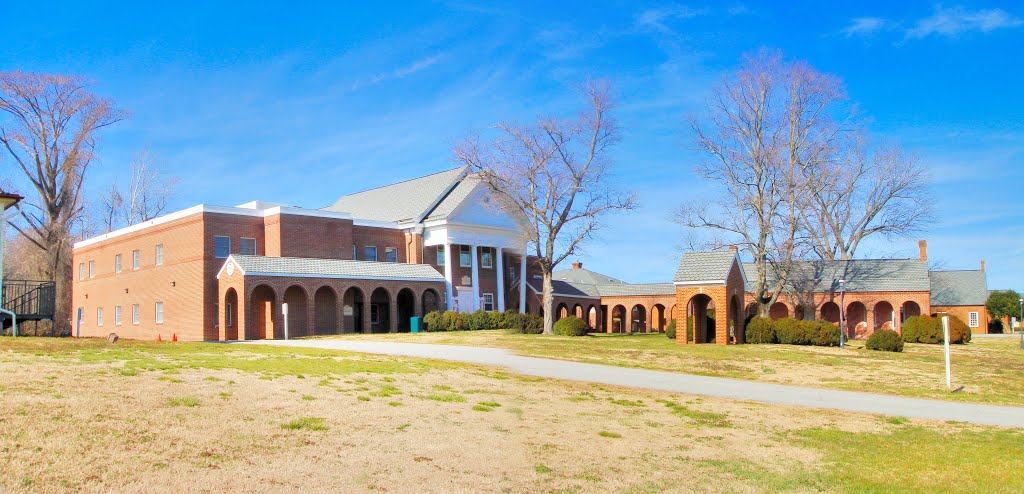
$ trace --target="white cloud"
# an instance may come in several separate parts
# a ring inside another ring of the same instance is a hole
[[[955,36],[965,32],[972,31],[990,32],[997,29],[1018,27],[1024,24],[1024,20],[998,8],[994,9],[969,10],[962,7],[945,8],[939,4],[931,16],[921,19],[911,28],[906,31],[906,38],[922,38],[932,35]]]
[[[378,73],[366,80],[355,82],[352,87],[353,91],[367,86],[371,86],[386,81],[403,79],[428,68],[439,62],[444,57],[438,53],[415,61],[407,65],[399,67],[387,72]]]
[[[681,19],[687,19],[696,17],[707,14],[707,9],[697,9],[678,4],[668,6],[659,8],[651,8],[640,13],[637,17],[636,21],[637,25],[641,27],[654,29],[661,32],[670,32],[673,30],[667,26],[667,21]]]
[[[852,20],[849,26],[843,29],[843,33],[848,37],[857,36],[864,36],[872,34],[888,26],[889,22],[883,18],[873,17],[860,17]]]
[[[744,15],[751,15],[755,13],[754,11],[745,4],[741,3],[737,3],[729,7],[727,11],[729,15],[735,16]]]

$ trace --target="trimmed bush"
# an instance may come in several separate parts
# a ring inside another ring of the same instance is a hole
[[[489,329],[502,329],[507,328],[506,317],[509,312],[507,311],[505,312],[492,312],[488,313],[489,317]]]
[[[935,344],[944,343],[944,331],[942,326],[941,317],[923,316],[914,316],[906,320],[903,325],[903,338],[905,342]],[[971,338],[970,328],[961,320],[954,316],[950,316],[950,344],[961,344],[969,342]]]
[[[840,339],[840,331],[838,326],[830,322],[821,320],[815,321],[805,321],[805,325],[809,332],[809,344],[817,346],[838,346]]]
[[[777,343],[773,322],[770,318],[764,317],[754,317],[750,319],[745,328],[745,343],[762,344]]]
[[[542,333],[543,327],[543,320],[538,316],[531,314],[524,314],[509,311],[505,315],[505,324],[507,332],[513,334],[538,334]]]
[[[470,330],[477,330],[490,329],[491,322],[490,313],[479,308],[477,311],[469,314],[466,318],[466,324]]]
[[[885,329],[881,329],[874,332],[868,339],[865,346],[869,349],[882,351],[899,352],[903,352],[904,343],[903,339],[899,334],[894,331]]]
[[[556,321],[553,327],[554,334],[562,336],[585,336],[588,328],[587,322],[572,315],[570,315]]]
[[[441,327],[441,320],[442,316],[439,311],[431,311],[424,316],[423,321],[425,327],[425,331],[441,331],[445,330]]]
[[[803,345],[809,344],[809,339],[803,326],[802,322],[791,318],[784,318],[773,321],[773,326],[778,343],[782,344]]]
[[[669,339],[674,340],[676,339],[676,319],[672,319],[669,323],[666,329],[666,335]]]

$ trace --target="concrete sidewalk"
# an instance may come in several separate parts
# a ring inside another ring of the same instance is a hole
[[[515,355],[505,349],[454,345],[332,340],[258,340],[238,343],[327,349],[444,360],[505,367],[515,373],[533,376],[727,398],[767,403],[934,420],[967,422],[976,424],[1024,428],[1024,408],[899,397],[886,395],[795,386],[603,365]]]

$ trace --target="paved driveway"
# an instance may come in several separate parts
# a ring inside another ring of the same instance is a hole
[[[518,374],[640,388],[768,403],[927,419],[1012,427],[1024,427],[1024,408],[899,397],[895,396],[765,383],[760,382],[593,364],[515,355],[505,349],[454,345],[334,340],[259,340],[239,343],[328,349],[435,359],[505,367]]]

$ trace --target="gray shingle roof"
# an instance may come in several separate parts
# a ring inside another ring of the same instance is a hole
[[[715,281],[720,282],[726,280],[737,255],[735,251],[725,250],[727,251],[700,251],[688,252],[683,255],[673,281],[679,282]]]
[[[625,282],[607,275],[586,269],[580,268],[578,269],[568,269],[556,271],[552,273],[553,279],[558,279],[567,281],[573,283],[583,283],[593,285],[608,284],[612,283],[619,284],[624,284]]]
[[[934,271],[929,273],[931,284],[931,306],[981,306],[985,304],[989,294],[985,272],[977,270],[969,271]]]
[[[442,219],[446,218],[464,201],[480,182],[478,178],[472,176],[468,176],[460,181],[434,209],[430,211],[426,218],[428,220]]]
[[[849,292],[889,292],[928,291],[931,285],[926,262],[916,259],[879,259],[874,260],[822,261],[805,261],[795,263],[788,278],[786,290],[804,293],[838,291],[838,280],[845,280],[845,290]],[[749,293],[754,291],[756,269],[753,263],[745,263],[743,267],[748,276],[746,289]],[[774,276],[769,272],[769,284],[773,283]]]
[[[343,196],[330,206],[323,208],[323,210],[350,213],[354,218],[371,220],[401,222],[415,221],[443,197],[463,175],[468,167],[460,167],[429,175]]]
[[[623,283],[619,284],[614,284],[596,285],[598,292],[603,296],[631,296],[654,295],[675,295],[675,286],[671,283],[656,283],[636,284]]]
[[[332,278],[377,279],[412,280],[419,281],[444,281],[444,277],[430,265],[347,260],[232,255],[227,262],[233,262],[248,275],[255,273],[272,276],[302,276]]]

